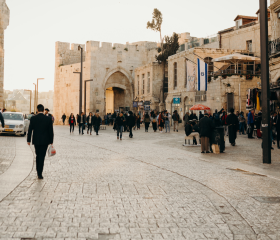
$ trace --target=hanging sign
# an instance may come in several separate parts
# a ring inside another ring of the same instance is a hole
[[[138,102],[133,102],[133,107],[138,107]]]
[[[173,104],[180,104],[181,100],[182,99],[178,97],[174,97],[173,100]]]

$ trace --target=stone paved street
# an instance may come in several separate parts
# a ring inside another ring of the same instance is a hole
[[[171,240],[192,239],[276,240],[280,239],[280,202],[268,203],[266,199],[256,197],[280,197],[280,178],[248,172],[231,169],[228,165],[236,166],[231,156],[242,150],[242,143],[235,150],[228,148],[226,153],[218,155],[203,155],[195,152],[200,149],[182,147],[184,137],[183,132],[179,133],[162,134],[153,132],[145,133],[143,128],[139,131],[135,131],[133,139],[128,138],[128,133],[124,133],[123,141],[117,140],[115,133],[110,126],[98,136],[79,136],[76,128],[74,135],[70,135],[67,126],[55,126],[55,146],[57,150],[57,156],[45,159],[44,180],[38,180],[34,169],[25,180],[0,202],[0,239],[69,239],[166,239]],[[249,164],[239,158],[238,163],[247,164],[247,169],[258,167],[259,163]],[[0,142],[12,141],[8,146],[12,145],[14,137],[1,137]],[[266,171],[273,173],[274,166],[266,166]],[[239,138],[237,144],[246,140]],[[220,158],[227,159],[226,164]],[[256,142],[255,147],[259,148]]]
[[[0,163],[0,175],[6,171],[7,170],[14,159],[15,155],[16,141],[15,142],[16,137],[8,137],[2,138],[1,136],[0,141]]]

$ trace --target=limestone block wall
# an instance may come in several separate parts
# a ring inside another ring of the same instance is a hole
[[[9,24],[10,11],[6,3],[6,0],[0,0],[0,106],[1,110],[4,106],[3,107],[4,95],[4,31],[7,27]]]
[[[271,0],[271,5],[269,7],[271,14],[270,13],[271,23],[271,40],[276,40],[274,39],[280,38],[280,20],[277,16],[277,14],[274,10],[278,9],[280,5],[280,1],[278,0]]]
[[[260,25],[261,24],[257,23],[255,25],[235,30],[227,33],[221,34],[221,48],[225,49],[240,50],[247,50],[246,41],[252,40],[252,52],[254,52],[256,56],[260,56]],[[268,21],[268,32],[269,38],[271,35],[271,21]]]
[[[94,112],[98,109],[102,117],[105,113],[106,109],[106,90],[108,87],[118,87],[126,85],[125,104],[132,107],[134,95],[134,72],[137,67],[144,65],[155,60],[155,56],[157,52],[156,47],[157,47],[156,43],[146,42],[140,42],[129,44],[116,44],[94,41],[88,41],[86,44],[85,52],[83,81],[91,79],[94,81],[87,83],[87,98],[86,102],[87,106],[87,114],[89,111]],[[79,72],[80,52],[77,50],[78,44],[73,44],[70,50],[70,43],[65,43],[57,42],[56,45],[55,85],[54,109],[55,115],[60,116],[63,112],[72,112],[77,111],[77,107],[78,101],[70,104],[65,102],[71,94],[75,100],[78,94],[79,88],[75,85],[79,75],[72,73],[75,67]],[[121,83],[117,73],[121,73],[124,80],[125,80],[125,84]],[[67,83],[72,85],[71,86],[65,87]],[[110,86],[107,83],[110,78]],[[68,93],[68,97],[64,96]]]

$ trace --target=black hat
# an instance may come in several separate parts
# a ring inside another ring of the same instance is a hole
[[[51,111],[47,108],[45,108],[45,111]]]

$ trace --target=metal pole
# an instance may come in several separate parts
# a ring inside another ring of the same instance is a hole
[[[263,145],[263,163],[267,164],[271,164],[271,141],[270,127],[271,129],[270,122],[270,109],[269,102],[270,98],[269,77],[269,70],[268,47],[268,21],[267,4],[267,0],[260,0],[260,31],[261,53],[261,72],[262,94],[262,123]]]
[[[81,114],[82,110],[82,83],[83,79],[82,81],[83,77],[83,49],[84,48],[80,47],[81,55],[81,64],[80,79],[80,85],[79,100],[79,114]]]
[[[37,84],[33,83],[35,85],[34,98],[34,114],[36,114],[36,85]]]
[[[36,98],[36,107],[38,104],[38,81],[39,79],[37,77],[37,85]]]
[[[84,87],[84,113],[86,116],[86,83],[90,81],[93,81],[93,79],[89,79],[91,80],[85,80]]]

